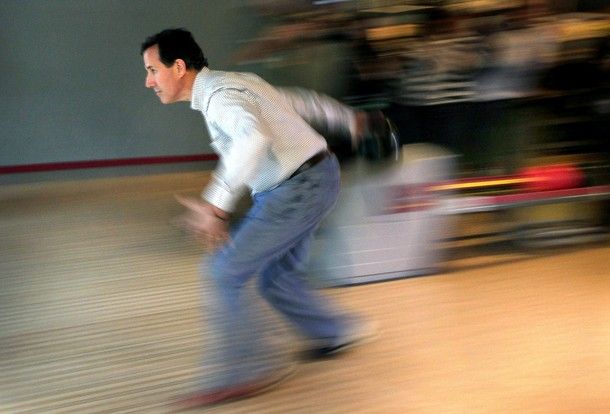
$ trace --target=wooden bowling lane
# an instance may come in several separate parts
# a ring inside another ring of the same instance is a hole
[[[186,173],[156,176],[10,186],[0,188],[0,413],[162,413],[170,398],[192,389],[199,355],[215,345],[200,315],[200,289],[206,290],[206,283],[198,282],[199,247],[169,223],[182,210],[173,199],[173,193],[197,194],[207,179],[207,174]],[[610,413],[610,291],[609,244],[542,252],[491,252],[484,256],[467,255],[451,263],[445,274],[331,290],[326,293],[348,308],[363,312],[379,323],[378,339],[337,360],[300,364],[295,376],[278,388],[252,399],[197,412],[224,413],[542,413]],[[299,340],[289,332],[280,338],[284,358],[298,349]]]

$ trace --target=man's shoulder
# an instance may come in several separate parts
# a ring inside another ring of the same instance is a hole
[[[210,70],[208,74],[209,75],[207,84],[210,89],[210,92],[214,92],[223,89],[248,89],[259,83],[264,83],[264,81],[257,75],[253,73],[230,71]]]
[[[207,114],[210,106],[210,102],[214,96],[218,96],[225,90],[231,90],[239,87],[239,83],[233,73],[231,72],[216,70],[211,70],[205,67],[198,76],[194,86],[192,107],[195,109],[200,110]]]

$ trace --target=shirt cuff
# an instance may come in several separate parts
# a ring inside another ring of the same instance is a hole
[[[239,199],[239,195],[232,191],[223,183],[215,179],[202,191],[201,196],[204,200],[226,212],[231,213],[233,212]]]

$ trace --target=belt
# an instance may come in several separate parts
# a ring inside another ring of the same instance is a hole
[[[303,163],[300,167],[295,170],[289,178],[292,178],[301,173],[311,168],[328,157],[330,155],[330,151],[327,149],[316,154]]]

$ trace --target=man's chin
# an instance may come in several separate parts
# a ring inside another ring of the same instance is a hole
[[[163,104],[171,104],[175,102],[175,100],[173,100],[159,96],[160,102]]]

